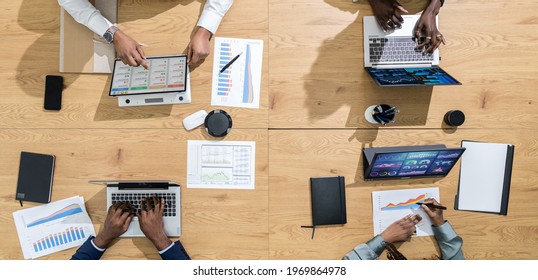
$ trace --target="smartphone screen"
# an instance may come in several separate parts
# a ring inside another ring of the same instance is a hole
[[[45,90],[44,103],[44,108],[47,110],[60,110],[61,108],[62,95],[63,83],[63,77],[61,76],[47,75],[46,78]]]

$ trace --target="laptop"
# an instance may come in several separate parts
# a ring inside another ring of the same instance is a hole
[[[189,82],[190,78],[186,55],[181,54],[179,55],[153,56],[146,57],[150,68],[146,69],[140,66],[134,67],[125,64],[119,59],[115,59],[112,75],[112,81],[110,87],[109,96],[118,97],[118,107],[131,106],[163,105],[172,104],[186,104],[191,103],[191,95]]]
[[[419,50],[415,50],[417,43],[413,41],[413,31],[416,23],[421,15],[403,15],[404,22],[402,28],[384,32],[377,22],[374,16],[364,16],[363,20],[364,36],[364,67],[374,80],[378,86],[384,87],[389,86],[422,86],[445,85],[461,85],[461,83],[454,78],[439,66],[439,48],[432,53],[422,54],[423,49]]]
[[[140,211],[140,202],[142,198],[152,198],[155,194],[159,199],[164,197],[166,206],[163,215],[165,233],[170,237],[179,237],[181,234],[181,218],[180,195],[180,184],[169,181],[107,181],[93,180],[88,183],[107,185],[107,199],[106,212],[115,202],[127,202],[131,204],[137,213]],[[128,229],[121,237],[143,237],[144,235],[140,228],[137,215],[135,215],[132,220]]]

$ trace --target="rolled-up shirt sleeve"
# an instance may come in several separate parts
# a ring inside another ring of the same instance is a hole
[[[463,260],[464,256],[462,250],[463,239],[456,233],[447,220],[444,224],[438,227],[432,226],[433,231],[442,255],[442,259],[447,260]]]
[[[386,247],[386,243],[380,235],[378,235],[366,243],[358,245],[351,251],[346,254],[343,259],[346,260],[373,260],[377,259]]]
[[[59,5],[66,11],[78,22],[86,26],[95,33],[100,36],[104,35],[105,33],[113,24],[108,20],[87,0],[58,0]]]
[[[224,16],[233,4],[233,0],[206,0],[203,10],[198,21],[197,26],[203,27],[209,31],[213,34],[215,34]]]

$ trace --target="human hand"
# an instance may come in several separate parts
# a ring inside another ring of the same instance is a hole
[[[132,219],[132,208],[130,204],[126,203],[121,203],[119,202],[114,204],[109,208],[103,229],[100,232],[94,239],[94,243],[97,247],[102,248],[107,248],[110,243],[115,239],[121,235],[126,232]]]
[[[430,219],[433,225],[437,227],[443,225],[445,221],[443,217],[443,210],[441,209],[433,208],[431,209],[427,206],[424,204],[432,204],[440,206],[442,205],[434,199],[433,198],[429,198],[423,201],[422,207]]]
[[[210,46],[209,41],[212,35],[210,31],[202,27],[198,27],[188,46],[187,51],[187,62],[191,65],[197,64],[203,60],[209,55],[210,51]]]
[[[428,47],[423,50],[423,53],[432,53],[439,47],[441,43],[445,45],[445,41],[443,35],[439,31],[436,24],[436,17],[439,12],[440,6],[441,5],[439,0],[432,0],[429,5],[424,11],[421,15],[415,26],[414,31],[414,39],[417,44],[416,49],[420,49],[426,46]],[[426,38],[421,42],[421,37]]]
[[[117,56],[121,59],[123,63],[132,66],[142,66],[147,69],[149,67],[143,50],[141,45],[120,30],[115,32],[113,41]]]
[[[159,251],[165,249],[172,243],[164,231],[164,226],[163,215],[165,204],[164,199],[159,200],[155,195],[153,198],[143,199],[141,202],[141,210],[138,215],[140,227],[142,231],[145,235],[154,245]]]
[[[386,31],[397,28],[400,28],[403,23],[403,18],[401,17],[401,13],[409,13],[397,0],[368,0],[372,8],[375,17],[379,25]]]
[[[423,218],[419,215],[407,215],[407,216],[393,223],[389,226],[381,233],[381,237],[388,243],[391,243],[408,240],[416,231],[415,225],[419,223]]]

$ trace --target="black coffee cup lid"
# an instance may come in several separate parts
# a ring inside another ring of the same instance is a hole
[[[232,127],[232,120],[229,114],[222,110],[217,109],[210,112],[206,117],[204,123],[206,130],[211,136],[218,137],[222,137],[228,134]]]

